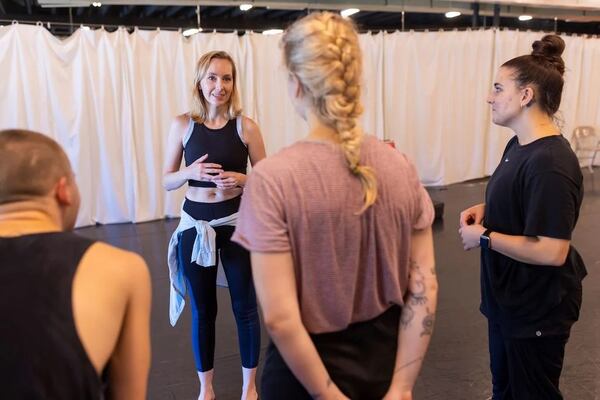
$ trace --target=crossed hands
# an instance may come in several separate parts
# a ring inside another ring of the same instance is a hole
[[[459,221],[460,227],[458,231],[462,239],[464,249],[468,250],[479,247],[480,237],[486,230],[482,224],[486,205],[482,203],[471,207],[465,210],[460,213]]]
[[[210,182],[215,183],[217,188],[222,189],[232,189],[239,186],[243,187],[246,181],[246,175],[241,173],[223,170],[220,164],[203,162],[207,159],[208,155],[207,153],[196,160],[186,168],[188,179],[206,182]]]
[[[412,389],[408,390],[395,387],[390,387],[390,388],[382,400],[413,400]],[[328,392],[323,394],[317,398],[320,400],[351,400],[346,396],[344,395],[336,385],[333,385]]]

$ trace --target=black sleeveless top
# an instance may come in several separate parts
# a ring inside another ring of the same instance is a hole
[[[188,166],[203,155],[208,154],[207,159],[203,162],[221,164],[223,171],[231,171],[246,174],[247,170],[248,150],[246,146],[241,140],[236,127],[236,120],[235,118],[228,121],[225,126],[219,129],[210,129],[203,124],[199,124],[192,122],[193,126],[191,132],[183,143],[185,163]],[[188,184],[193,187],[217,187],[213,182],[203,182],[189,179]]]
[[[103,398],[101,381],[86,352],[77,333],[72,308],[72,282],[82,256],[93,242],[72,233],[54,232],[0,239],[0,374],[0,399],[55,400],[94,400]]]

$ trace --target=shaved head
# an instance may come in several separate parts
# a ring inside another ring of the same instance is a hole
[[[72,173],[68,158],[58,143],[46,136],[35,132],[24,130],[2,130],[0,134],[0,204],[29,200],[47,195],[51,192],[58,181],[63,177],[71,178]]]

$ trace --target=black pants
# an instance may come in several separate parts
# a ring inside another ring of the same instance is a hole
[[[489,338],[490,366],[492,374],[493,392],[493,400],[547,400],[564,399],[559,389],[559,379],[562,370],[565,346],[569,336],[523,339],[517,339],[504,337],[498,324],[489,322]]]
[[[216,234],[216,243],[228,283],[234,316],[236,320],[242,364],[245,368],[257,368],[260,349],[260,326],[255,291],[253,286],[249,253],[240,246],[230,240],[235,228],[231,226],[214,227]],[[206,267],[200,266],[190,261],[196,233],[196,229],[189,229],[181,233],[178,249],[179,261],[183,268],[186,284],[191,302],[192,318],[192,343],[197,371],[205,372],[213,368],[215,341],[215,324],[217,312],[216,278],[217,274],[217,266]],[[195,219],[208,221],[231,215],[238,210],[241,197],[218,203],[202,203],[185,200],[183,210]]]
[[[314,334],[310,336],[332,380],[346,396],[352,399],[381,399],[389,388],[394,369],[396,356],[400,307],[394,306],[379,316],[371,320],[353,324],[343,331],[321,334]],[[261,400],[308,400],[312,398],[288,367],[272,341],[267,350],[261,383]]]

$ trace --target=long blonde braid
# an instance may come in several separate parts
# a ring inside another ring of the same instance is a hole
[[[311,98],[317,116],[337,131],[346,160],[351,171],[360,179],[364,194],[364,204],[361,213],[375,202],[377,195],[377,182],[373,169],[360,164],[360,150],[363,134],[356,122],[363,110],[360,98],[361,94],[360,82],[361,76],[362,58],[356,31],[352,23],[336,14],[328,12],[317,12],[309,15],[301,19],[288,28],[282,39],[286,66],[291,72],[297,76],[305,91]]]

